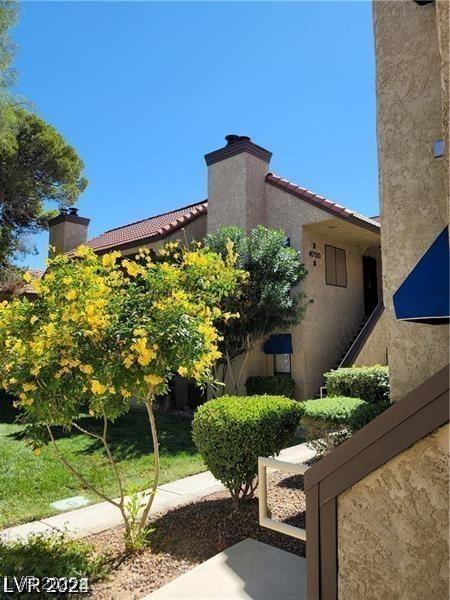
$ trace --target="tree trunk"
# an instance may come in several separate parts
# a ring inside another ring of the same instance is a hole
[[[149,499],[145,507],[139,524],[138,533],[142,531],[146,525],[147,519],[151,509],[156,493],[159,481],[160,471],[160,463],[159,446],[157,434],[156,422],[153,410],[153,402],[154,398],[153,391],[152,389],[147,396],[144,403],[146,407],[149,419],[151,430],[154,454],[154,479]]]

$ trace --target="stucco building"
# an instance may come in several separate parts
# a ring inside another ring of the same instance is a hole
[[[292,353],[282,356],[265,354],[265,339],[256,344],[248,361],[242,382],[252,375],[271,375],[275,372],[290,373],[295,381],[297,398],[316,397],[323,382],[323,373],[339,364],[358,332],[381,300],[380,222],[378,218],[368,218],[281,178],[269,172],[271,153],[244,136],[229,135],[224,147],[206,154],[208,199],[195,204],[110,230],[93,239],[87,239],[88,218],[79,217],[74,208],[50,221],[50,245],[58,252],[66,252],[85,242],[100,254],[116,249],[124,255],[133,255],[142,246],[156,248],[173,239],[200,239],[222,225],[237,225],[249,230],[259,224],[283,231],[289,244],[299,250],[308,273],[301,290],[310,302],[301,325],[288,332],[273,332],[286,334]],[[376,323],[371,324],[371,335],[358,340],[358,351],[353,353],[352,363],[386,364],[387,354],[382,315],[377,315]],[[186,382],[176,380],[177,397],[195,403],[195,390]]]
[[[399,320],[394,301],[397,291],[444,230],[446,251],[448,257],[449,191],[449,94],[449,1],[436,2],[374,1],[373,8],[377,71],[377,120],[381,199],[383,272],[392,400],[398,400],[428,380],[449,363],[449,327],[442,314],[421,313],[415,320]],[[345,492],[339,499],[339,597],[349,600],[372,597],[445,599],[449,595],[448,462],[449,424],[432,432]],[[438,285],[448,294],[448,275],[443,267]],[[432,273],[427,280],[423,280],[422,294],[433,286]],[[361,552],[371,545],[370,554]]]
[[[388,345],[392,406],[305,473],[308,521],[307,537],[308,599],[369,600],[383,598],[395,600],[446,600],[449,596],[449,276],[448,208],[449,204],[449,30],[450,20],[448,0],[374,0],[373,5],[377,85],[377,121],[381,204],[384,314]]]

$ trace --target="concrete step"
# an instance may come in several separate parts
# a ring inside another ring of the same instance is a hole
[[[306,600],[306,559],[252,539],[247,538],[185,573],[144,598],[144,600]]]

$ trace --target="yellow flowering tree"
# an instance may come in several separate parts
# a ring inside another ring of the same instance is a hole
[[[122,260],[117,252],[98,257],[89,248],[81,246],[72,257],[61,255],[50,261],[44,279],[31,282],[38,293],[36,300],[18,299],[0,304],[0,353],[3,361],[2,385],[15,398],[30,424],[31,437],[36,449],[49,441],[65,465],[87,488],[119,508],[124,520],[128,548],[134,548],[142,537],[159,480],[159,451],[153,404],[155,396],[164,393],[173,374],[177,372],[202,384],[212,382],[211,368],[219,357],[217,325],[227,316],[220,309],[223,299],[235,292],[243,273],[235,268],[233,253],[224,258],[207,249],[162,249],[160,258],[152,259],[149,251],[144,249],[135,258]],[[131,397],[145,405],[150,423],[154,454],[154,482],[149,494],[141,503],[139,516],[130,512],[120,474],[108,442],[108,424],[129,409]],[[61,452],[53,430],[55,426],[78,430],[97,439],[103,446],[111,467],[117,478],[120,495],[118,502],[104,495],[70,464]],[[102,433],[88,431],[79,424],[80,413],[86,412],[103,421]],[[177,259],[168,261],[163,258],[168,252]]]

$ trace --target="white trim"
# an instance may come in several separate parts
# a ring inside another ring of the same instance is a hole
[[[306,530],[273,519],[268,516],[267,495],[267,467],[295,474],[303,475],[308,467],[304,464],[296,464],[271,458],[258,457],[258,492],[259,514],[259,524],[263,527],[274,530],[292,537],[306,541]]]
[[[396,318],[396,320],[401,321],[406,321],[414,319],[415,320],[421,320],[440,319],[450,319],[450,315],[445,315],[441,316],[430,316],[426,317],[420,316],[422,317],[416,317],[412,316],[404,318]]]

